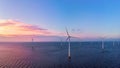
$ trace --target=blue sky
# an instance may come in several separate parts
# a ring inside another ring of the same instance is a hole
[[[96,36],[96,37],[103,36],[114,37],[118,37],[120,34],[120,30],[119,32],[120,26],[119,28],[120,22],[120,8],[119,10],[120,5],[120,1],[118,0],[1,0],[0,5],[0,19],[7,19],[18,20],[25,23],[30,24],[36,25],[46,29],[64,33],[65,31],[65,27],[68,27],[69,31],[72,35],[76,35],[81,34],[85,36],[90,35],[91,37]]]

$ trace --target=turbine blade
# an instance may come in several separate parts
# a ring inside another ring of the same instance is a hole
[[[69,37],[67,37],[66,41],[70,40],[69,39]]]
[[[81,38],[73,36],[70,36],[70,38],[77,39],[77,40],[81,40]]]
[[[68,36],[70,36],[67,29],[66,27],[66,32]]]

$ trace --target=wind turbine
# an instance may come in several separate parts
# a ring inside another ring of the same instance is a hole
[[[34,42],[34,39],[32,37],[32,42]]]
[[[61,41],[60,40],[61,43],[61,47],[63,42],[62,40],[62,38]]]
[[[113,48],[115,44],[115,43],[113,40]]]
[[[102,48],[104,51],[104,38],[102,38]]]
[[[32,37],[32,42],[33,44],[34,40]],[[32,50],[34,50],[34,46],[32,46]]]
[[[70,43],[71,39],[70,41],[71,36],[70,36],[68,31],[66,27],[66,32],[68,37],[67,37],[66,41],[68,41],[68,59],[71,59],[70,47],[71,44]]]

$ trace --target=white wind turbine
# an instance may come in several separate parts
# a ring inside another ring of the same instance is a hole
[[[63,42],[62,39],[60,39],[61,45],[61,47]]]
[[[66,32],[68,37],[67,37],[66,41],[68,41],[68,59],[71,59],[70,47],[71,44],[70,43],[71,39],[70,41],[71,36],[69,34],[67,29],[66,27]]]
[[[104,36],[102,39],[102,48],[104,51]]]
[[[113,48],[115,44],[115,43],[114,39],[113,42]]]

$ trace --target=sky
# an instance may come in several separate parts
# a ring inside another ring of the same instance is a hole
[[[77,37],[72,40],[89,40],[98,39],[102,37],[109,38],[119,38],[120,33],[119,28],[120,30],[120,12],[119,6],[120,8],[120,1],[118,0],[1,0],[0,3],[0,41],[15,41],[31,41],[31,38],[34,38],[36,42],[37,41],[58,41],[61,39],[65,40],[66,36],[66,32],[65,30],[66,26],[68,30],[70,34],[70,35],[75,37]]]

